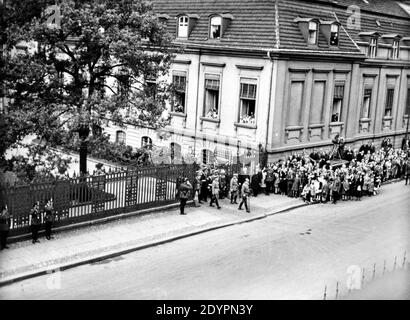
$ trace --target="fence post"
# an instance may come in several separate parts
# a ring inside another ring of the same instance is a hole
[[[362,268],[362,286],[364,286],[365,278],[365,270],[366,269]]]
[[[338,283],[337,281],[336,288],[336,301],[338,298],[339,288],[338,287]]]

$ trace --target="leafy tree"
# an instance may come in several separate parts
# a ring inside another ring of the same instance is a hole
[[[28,133],[36,134],[46,146],[61,144],[68,137],[78,136],[81,142],[80,151],[80,172],[86,173],[87,144],[91,136],[100,134],[100,128],[112,121],[118,124],[148,125],[152,127],[160,127],[169,123],[162,116],[171,88],[164,80],[169,68],[174,51],[171,47],[171,38],[154,12],[151,2],[140,0],[90,0],[86,1],[72,0],[58,0],[53,9],[36,15],[26,17],[26,21],[9,21],[5,30],[6,57],[1,66],[6,97],[10,100],[7,112],[2,119],[8,140],[1,151]],[[45,0],[23,0],[31,4],[36,3],[41,9]],[[15,50],[18,44],[26,44],[25,49]]]

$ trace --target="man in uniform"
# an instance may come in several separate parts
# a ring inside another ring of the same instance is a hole
[[[213,207],[213,203],[215,202],[217,206],[218,210],[219,209],[221,208],[218,201],[218,197],[220,192],[219,179],[218,175],[214,174],[212,184],[212,196],[210,204],[211,207]]]
[[[237,204],[238,192],[238,185],[239,187],[238,178],[238,174],[235,173],[233,176],[233,177],[230,182],[231,203],[232,204]]]
[[[249,213],[250,212],[247,201],[250,194],[249,183],[249,178],[246,178],[245,182],[243,183],[241,192],[242,198],[242,200],[240,204],[238,209],[241,210],[242,210],[242,206],[244,203],[247,212]]]

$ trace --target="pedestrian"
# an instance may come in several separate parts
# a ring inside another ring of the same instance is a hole
[[[409,158],[406,162],[405,167],[405,171],[404,169],[405,175],[405,185],[408,185],[408,182],[410,178],[410,160]]]
[[[220,204],[219,206],[218,198],[220,191],[219,179],[217,175],[214,175],[213,178],[212,185],[211,183],[212,190],[212,194],[211,199],[210,206],[213,207],[213,203],[216,203],[218,209],[221,209]]]
[[[251,188],[253,192],[254,197],[258,197],[257,196],[259,192],[260,184],[262,176],[260,170],[258,170],[258,173],[253,175],[252,174],[251,181]]]
[[[200,197],[201,183],[201,178],[202,172],[197,170],[196,175],[194,182],[194,188],[193,186],[194,192],[194,197],[195,207],[199,207],[202,202]]]
[[[242,210],[242,205],[245,205],[245,209],[249,214],[250,210],[248,206],[248,199],[250,194],[249,183],[249,178],[246,178],[244,183],[243,183],[241,191],[242,199],[238,209],[241,210]]]
[[[266,173],[266,177],[265,181],[266,185],[266,189],[267,195],[268,195],[273,192],[274,174],[272,167],[271,166],[267,169]]]
[[[226,173],[224,169],[222,169],[219,178],[219,184],[220,188],[219,195],[219,199],[224,199],[227,195],[227,178]]]
[[[180,206],[180,214],[182,215],[186,215],[186,213],[184,211],[185,206],[189,196],[189,194],[192,189],[192,187],[188,179],[189,178],[184,178],[179,188]]]
[[[231,204],[237,204],[238,192],[238,184],[239,186],[238,179],[238,174],[235,173],[232,178],[230,182],[230,188],[231,200]]]
[[[208,183],[209,185],[208,176],[208,171],[205,167],[204,169],[201,176],[201,185],[200,200],[205,201],[203,202],[207,202],[208,190]],[[199,202],[202,203],[201,201]]]
[[[52,224],[53,224],[54,217],[53,199],[51,198],[47,203],[45,207],[45,218],[44,216],[45,224],[45,231],[46,239],[49,240],[51,239]]]
[[[10,215],[8,211],[7,205],[6,205],[4,206],[3,206],[1,211],[0,214],[0,248],[1,250],[10,248],[7,245],[7,239],[10,228],[10,219],[11,221]]]
[[[41,219],[39,207],[39,202],[36,202],[31,210],[31,223],[32,239],[32,243],[34,244],[37,242],[39,242],[38,238],[38,234],[41,224]]]

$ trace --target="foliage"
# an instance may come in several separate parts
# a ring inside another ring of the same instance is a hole
[[[115,122],[154,127],[161,127],[168,124],[168,119],[163,118],[163,111],[171,90],[168,84],[161,80],[167,75],[173,54],[170,48],[170,38],[163,25],[155,15],[149,2],[142,0],[99,0],[85,1],[69,0],[56,0],[61,13],[61,23],[57,25],[50,25],[46,23],[50,17],[43,11],[25,15],[17,21],[13,20],[14,14],[21,7],[38,5],[39,9],[48,1],[38,0],[10,1],[2,12],[8,12],[1,25],[5,26],[2,40],[6,47],[6,57],[2,60],[1,67],[2,80],[6,87],[5,94],[10,103],[6,114],[2,115],[1,126],[2,136],[7,137],[0,147],[0,157],[4,160],[4,151],[28,134],[35,134],[49,146],[61,145],[67,136],[77,135],[85,148],[94,143],[90,131],[95,126],[105,126],[110,119]],[[16,50],[16,45],[25,44],[27,48]],[[156,84],[152,85],[151,79],[157,79]],[[114,154],[125,150],[116,150]],[[84,156],[83,148],[80,157]]]
[[[105,134],[102,134],[98,136],[90,136],[88,143],[88,152],[92,157],[109,161],[123,165],[147,165],[151,164],[151,151],[146,148],[140,148],[134,151],[132,147],[122,144],[114,143],[109,140],[109,136]],[[72,151],[79,152],[81,142],[78,136],[67,137],[63,144],[67,151]]]

